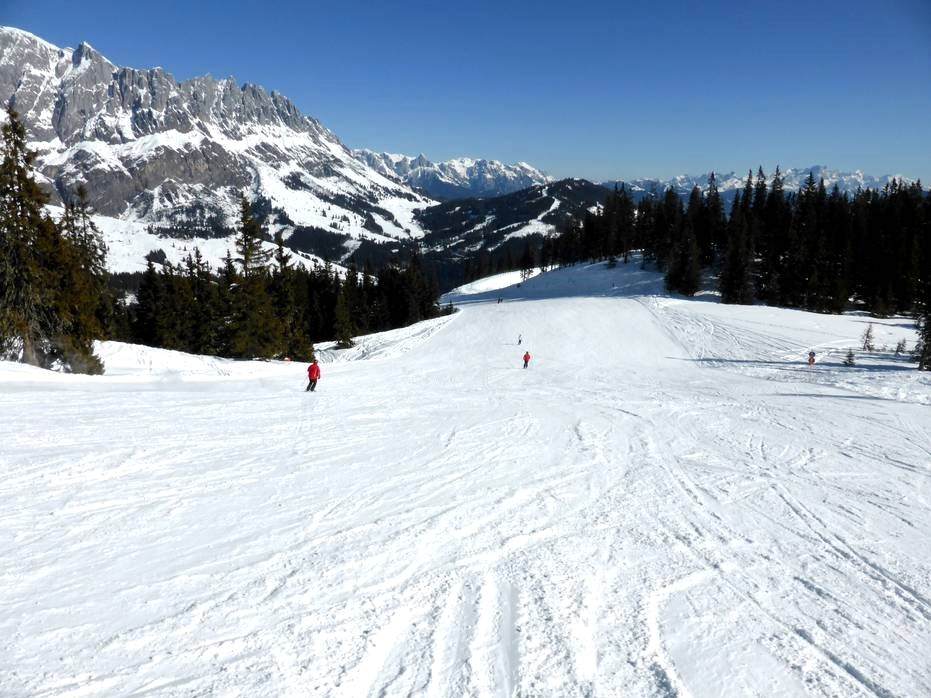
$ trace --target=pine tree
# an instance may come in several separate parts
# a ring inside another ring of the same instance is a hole
[[[525,248],[521,258],[521,278],[524,282],[531,277],[536,266],[534,253],[529,237],[526,242]]]
[[[195,247],[193,259],[189,257],[188,270],[189,286],[191,294],[191,322],[189,344],[189,351],[200,354],[215,355],[222,352],[221,331],[222,312],[219,294],[219,286],[213,278],[208,265],[204,260],[199,248]]]
[[[354,329],[350,312],[350,302],[344,286],[337,298],[335,310],[336,337],[337,345],[341,348],[348,348],[353,346],[353,341]]]
[[[666,274],[666,286],[668,290],[692,297],[700,288],[700,254],[696,240],[691,228],[691,223],[686,219],[680,239],[675,245],[672,251]]]
[[[748,225],[754,245],[754,253],[755,257],[754,266],[755,293],[757,297],[762,297],[766,291],[770,274],[769,261],[771,242],[769,238],[769,232],[765,224],[766,201],[768,193],[765,173],[760,165],[757,171],[753,187],[753,195],[744,205],[749,208]]]
[[[760,277],[762,282],[761,296],[771,304],[778,305],[784,303],[783,284],[783,276],[785,272],[786,254],[789,220],[780,168],[777,166],[767,195],[762,213],[762,228],[765,245],[762,252]]]
[[[289,357],[310,360],[313,355],[313,347],[305,330],[304,309],[297,301],[298,273],[291,264],[291,257],[285,250],[282,236],[279,230],[275,235],[274,271],[272,272],[269,289],[282,335],[282,352]]]
[[[931,318],[925,316],[922,321],[918,344],[915,351],[917,358],[919,370],[927,370],[931,371]]]
[[[718,281],[723,303],[742,304],[749,304],[753,302],[753,291],[751,266],[752,262],[748,242],[748,229],[746,217],[748,211],[739,191],[735,196],[730,220],[728,224],[727,246],[723,267]]]
[[[0,150],[0,354],[16,356],[26,363],[47,367],[60,366],[68,370],[93,373],[101,373],[102,365],[93,353],[92,341],[103,334],[101,322],[105,306],[102,296],[106,283],[104,260],[105,251],[89,221],[85,193],[80,198],[78,208],[71,207],[62,225],[68,227],[67,235],[43,210],[47,197],[35,180],[33,173],[36,156],[27,146],[25,129],[12,107],[2,128],[2,146]]]
[[[3,158],[0,167],[0,299],[0,339],[4,355],[20,350],[22,361],[40,366],[41,342],[48,329],[49,293],[45,290],[40,262],[36,254],[36,246],[43,226],[47,225],[41,209],[48,199],[30,176],[36,157],[26,146],[26,134],[16,112],[9,108],[6,123],[2,126]]]
[[[655,227],[655,209],[653,195],[647,195],[638,202],[634,226],[634,246],[639,246],[643,251],[642,265],[645,265],[648,260],[656,260],[655,244],[653,235]]]
[[[869,323],[861,338],[862,348],[863,351],[873,352],[875,348],[874,343],[873,323]]]
[[[840,192],[836,183],[826,203],[826,237],[827,253],[822,265],[821,277],[824,288],[824,311],[839,313],[844,310],[848,302],[851,286],[852,218],[848,198]]]
[[[845,366],[851,367],[855,365],[855,356],[852,348],[849,348],[847,353],[842,363]]]
[[[261,247],[262,233],[261,227],[253,215],[250,204],[243,198],[241,202],[240,224],[236,244],[240,268],[234,283],[230,288],[231,306],[229,351],[232,356],[246,358],[275,356],[283,353],[282,329],[268,290],[268,277],[267,264],[271,255]]]
[[[240,196],[240,224],[235,245],[239,256],[236,261],[240,264],[243,276],[250,276],[264,273],[271,258],[271,253],[262,246],[263,235],[261,226],[258,220],[254,217],[251,204],[245,197]]]
[[[654,221],[655,229],[653,236],[656,259],[661,268],[665,268],[669,260],[674,247],[680,239],[684,214],[681,201],[677,193],[669,187],[665,193],[662,203],[657,209]]]
[[[55,245],[53,265],[60,272],[52,276],[58,280],[57,313],[61,321],[61,336],[54,352],[75,371],[87,373],[101,373],[103,367],[92,351],[93,340],[104,337],[109,312],[114,305],[107,286],[106,251],[100,232],[92,220],[87,191],[83,184],[78,186],[76,199],[66,205],[65,213],[58,226],[61,234]]]
[[[711,265],[724,255],[727,245],[726,241],[727,231],[723,204],[718,189],[715,175],[713,171],[709,176],[708,185],[708,191],[705,197],[706,201],[704,209],[706,219],[704,225],[707,237],[710,242],[710,248],[709,253],[703,263],[707,265]]]
[[[695,185],[690,194],[685,214],[688,224],[695,236],[699,252],[699,260],[702,265],[709,265],[713,258],[713,243],[710,237],[710,231],[708,225],[708,218],[704,198],[699,187]]]
[[[625,264],[629,262],[630,252],[634,244],[635,234],[635,208],[634,203],[625,185],[621,185],[617,195],[617,252],[621,252]]]
[[[920,331],[919,342],[916,348],[916,353],[920,370],[931,370],[931,192],[923,200],[919,219],[920,241],[917,251],[919,258],[915,313]]]

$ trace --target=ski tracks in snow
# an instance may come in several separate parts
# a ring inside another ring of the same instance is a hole
[[[13,415],[1,428],[19,463],[0,487],[0,511],[11,530],[0,574],[5,612],[0,613],[0,693],[58,696],[82,692],[350,696],[669,696],[742,695],[901,696],[931,693],[931,588],[928,427],[920,403],[855,399],[843,386],[806,383],[804,372],[765,363],[811,341],[751,319],[724,323],[714,305],[653,298],[575,298],[472,305],[443,323],[371,341],[364,361],[327,364],[316,394],[305,394],[303,367],[289,367],[287,376],[139,390],[90,387],[53,393],[44,387]],[[756,364],[722,362],[721,346]],[[524,347],[535,356],[528,370],[519,367]]]

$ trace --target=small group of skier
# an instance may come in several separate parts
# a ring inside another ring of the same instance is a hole
[[[316,388],[317,384],[321,377],[321,370],[316,357],[309,366],[307,370],[308,378],[308,383],[305,392],[314,392]],[[522,358],[523,362],[523,368],[526,369],[529,367],[529,363],[532,357],[529,351],[525,351]],[[522,344],[522,335],[518,335],[518,345]]]
[[[309,382],[305,391],[314,392],[321,375],[321,371],[316,358],[308,367],[308,376]],[[814,366],[816,362],[816,355],[814,351],[808,351],[807,363],[810,368]],[[522,356],[524,370],[528,368],[532,357],[528,350]],[[518,334],[517,344],[522,345],[522,334]]]
[[[527,370],[531,357],[530,352],[526,350],[522,358],[523,360],[523,368]],[[517,343],[519,347],[522,343],[522,334],[519,333]]]

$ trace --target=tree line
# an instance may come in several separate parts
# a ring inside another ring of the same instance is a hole
[[[126,306],[114,337],[131,342],[201,354],[241,358],[268,357],[313,358],[313,343],[334,338],[342,348],[350,346],[355,335],[396,328],[439,315],[437,283],[425,272],[417,255],[412,256],[405,265],[389,264],[375,272],[368,263],[362,271],[352,264],[341,278],[329,263],[308,268],[295,263],[277,234],[273,253],[264,245],[265,235],[248,199],[240,201],[240,217],[235,244],[236,257],[229,252],[220,268],[214,272],[196,250],[177,266],[166,261],[158,268],[149,260],[133,303]]]
[[[809,176],[798,192],[786,192],[779,168],[769,182],[761,167],[754,178],[752,171],[727,212],[712,173],[705,192],[695,186],[685,204],[673,189],[646,196],[636,202],[623,185],[610,193],[601,209],[569,224],[557,237],[543,240],[538,254],[541,267],[587,260],[629,258],[631,250],[641,250],[644,262],[653,264],[664,273],[667,290],[689,296],[699,292],[703,274],[715,278],[723,303],[749,304],[754,302],[835,314],[850,309],[862,309],[879,318],[893,314],[915,314],[922,338],[918,350],[920,368],[931,369],[931,199],[918,182],[909,184],[894,180],[880,190],[858,190],[852,197]]]
[[[0,134],[0,344],[0,356],[43,367],[90,373],[102,373],[103,367],[93,350],[94,339],[113,339],[204,354],[240,358],[312,358],[314,342],[334,338],[342,348],[350,346],[354,335],[396,328],[439,315],[438,285],[415,253],[403,264],[394,260],[375,272],[368,263],[362,271],[352,264],[341,277],[328,263],[308,269],[294,262],[278,235],[273,252],[267,246],[267,235],[246,198],[242,198],[234,251],[218,269],[212,269],[197,249],[180,264],[154,264],[151,255],[135,294],[120,293],[108,284],[105,244],[92,219],[86,190],[80,186],[57,221],[46,210],[49,198],[34,176],[35,153],[28,149],[24,125],[10,108]]]

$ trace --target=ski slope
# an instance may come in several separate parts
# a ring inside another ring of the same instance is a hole
[[[117,344],[100,346],[109,374],[103,377],[66,376],[0,363],[0,695],[449,696],[918,696],[931,694],[931,417],[931,379],[887,353],[859,357],[855,369],[839,365],[847,346],[856,346],[868,320],[667,297],[656,274],[623,265],[563,268],[502,289],[493,280],[454,295],[459,314],[364,339],[348,353],[322,346],[323,376],[316,394],[306,394],[304,365],[220,360]],[[877,346],[916,337],[907,320],[876,321]],[[822,359],[812,371],[801,363],[812,346]],[[528,371],[519,367],[525,348],[534,356]]]

